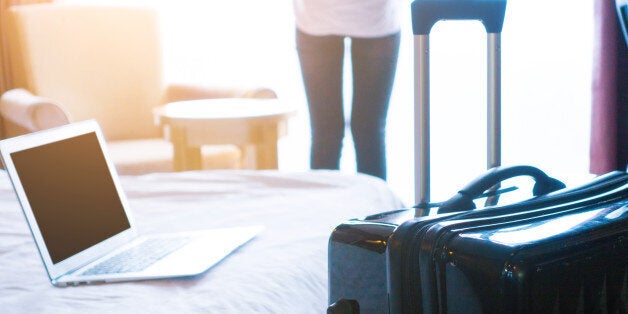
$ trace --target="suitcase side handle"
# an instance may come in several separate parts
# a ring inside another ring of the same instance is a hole
[[[442,203],[438,210],[438,214],[476,209],[473,200],[489,189],[503,181],[512,178],[520,176],[530,176],[536,181],[532,191],[534,196],[544,195],[567,187],[563,182],[549,176],[544,172],[536,167],[524,165],[518,166],[502,167],[496,167],[491,169],[486,173],[473,181],[460,191],[453,197]]]
[[[506,4],[506,0],[415,0],[411,5],[412,23],[413,33],[416,35],[427,35],[435,23],[440,20],[452,19],[457,20],[480,20],[486,28],[487,33],[500,33],[502,29],[504,20]]]
[[[341,299],[336,302],[330,305],[327,310],[326,314],[360,314],[360,309],[359,304],[356,300],[348,299]]]

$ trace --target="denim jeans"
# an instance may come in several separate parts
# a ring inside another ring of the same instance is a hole
[[[385,133],[387,113],[396,70],[400,39],[400,34],[396,33],[389,36],[377,38],[359,38],[351,37],[351,59],[353,82],[353,89],[350,120],[350,128],[355,147],[357,171],[386,179],[386,156]],[[345,128],[345,122],[343,108],[343,60],[345,48],[345,36],[313,36],[297,30],[296,40],[310,116],[312,140],[310,165],[312,169],[338,169]]]

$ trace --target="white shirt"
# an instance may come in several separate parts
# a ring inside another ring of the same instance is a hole
[[[295,19],[297,28],[301,31],[311,35],[335,35],[357,37],[381,37],[393,34],[400,30],[400,20],[399,13],[402,0],[294,0]]]

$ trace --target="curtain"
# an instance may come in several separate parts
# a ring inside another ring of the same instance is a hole
[[[51,2],[53,0],[0,0],[0,94],[13,87],[12,85],[10,65],[11,63],[10,57],[8,54],[6,24],[6,11],[11,5],[29,4]]]
[[[625,170],[628,163],[628,48],[620,28],[614,0],[596,0],[595,5],[595,39],[592,96],[591,144],[590,149],[590,172],[596,174],[602,174],[614,170]]]
[[[0,0],[0,95],[9,89],[13,88],[11,68],[11,60],[8,51],[8,46],[6,21],[7,21],[6,11],[11,5],[29,4],[51,2],[53,0]],[[4,125],[0,118],[0,138],[4,138]]]

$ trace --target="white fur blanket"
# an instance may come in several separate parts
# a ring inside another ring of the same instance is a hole
[[[56,288],[50,284],[6,173],[0,171],[0,307],[3,313],[114,313],[324,313],[327,306],[327,250],[328,238],[335,226],[348,219],[404,207],[397,198],[381,180],[363,175],[350,175],[332,171],[315,171],[299,173],[286,173],[275,171],[200,171],[191,172],[122,177],[123,185],[132,206],[132,213],[142,233],[260,224],[266,226],[266,230],[205,274],[188,279],[162,280]]]

